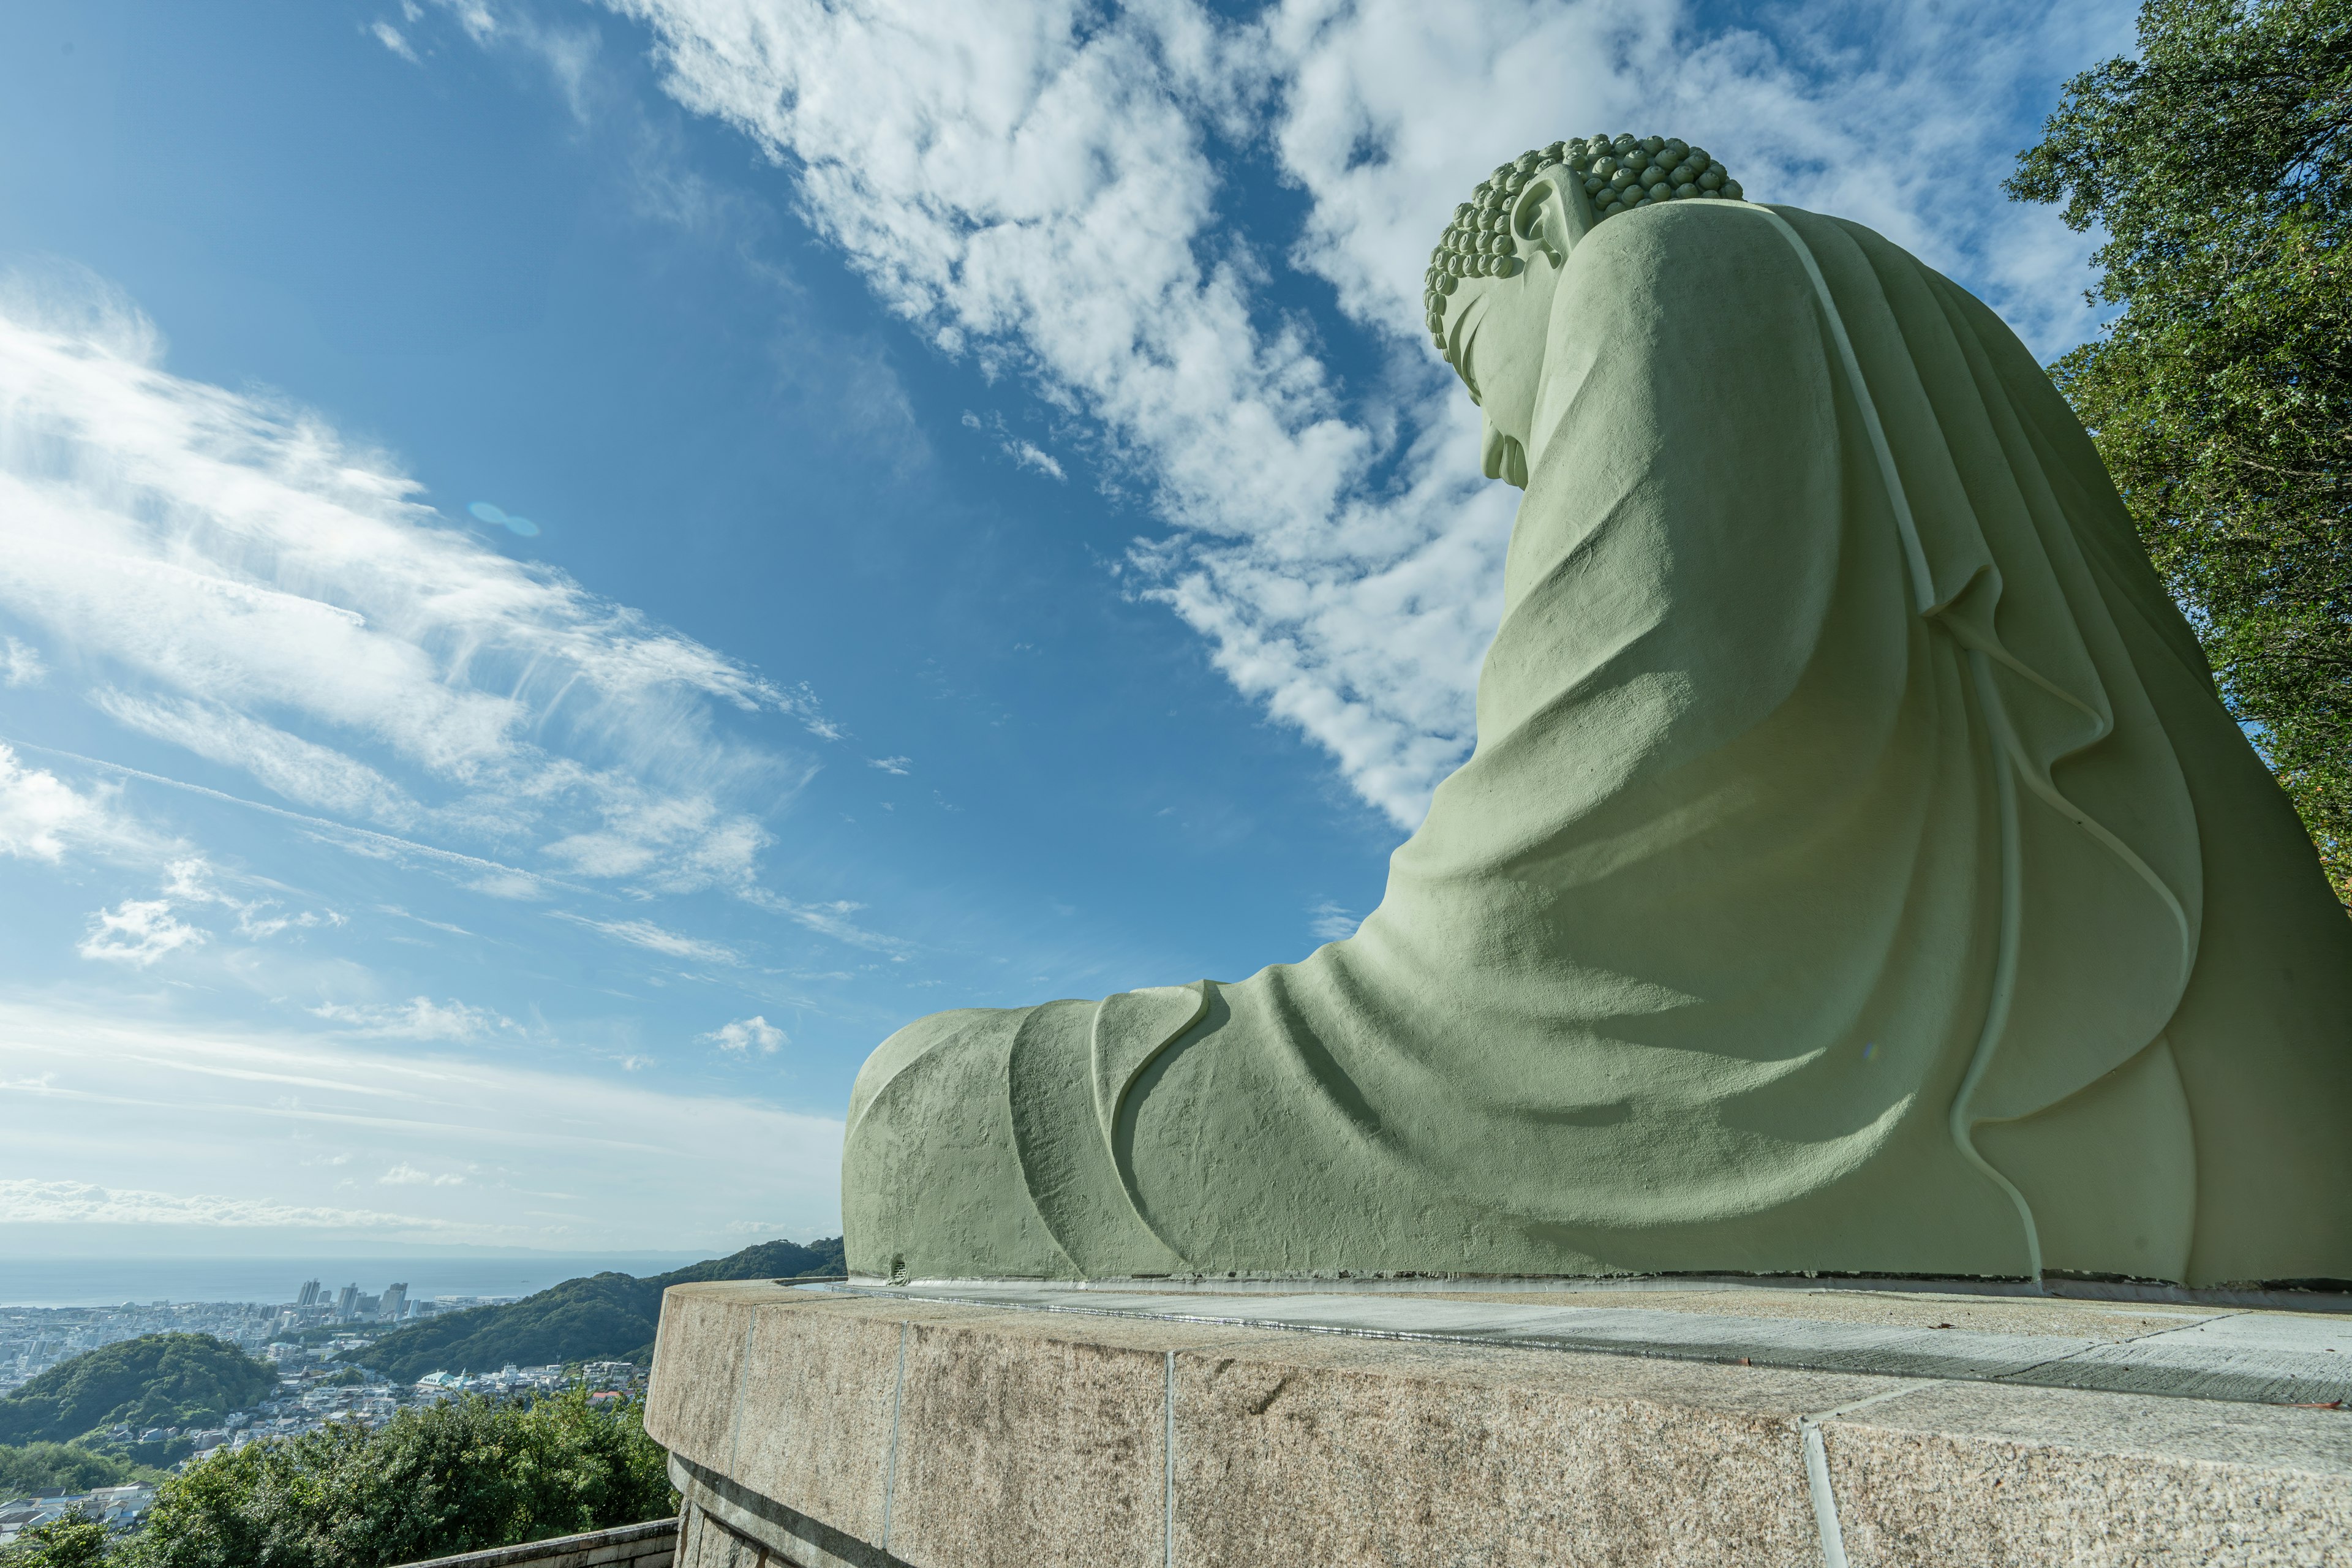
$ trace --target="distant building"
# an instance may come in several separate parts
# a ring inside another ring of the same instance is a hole
[[[388,1285],[381,1296],[377,1317],[383,1321],[398,1321],[404,1314],[406,1303],[407,1286],[405,1282],[395,1282]]]
[[[352,1317],[359,1294],[357,1285],[353,1282],[343,1287],[337,1298],[335,1304],[335,1317],[340,1321],[347,1321]]]
[[[315,1278],[303,1283],[295,1304],[298,1308],[308,1308],[320,1304],[321,1282]]]

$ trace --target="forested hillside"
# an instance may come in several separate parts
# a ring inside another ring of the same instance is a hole
[[[803,1246],[787,1241],[770,1242],[655,1277],[640,1278],[612,1272],[568,1280],[520,1301],[435,1317],[386,1335],[358,1354],[370,1368],[404,1383],[437,1370],[482,1372],[509,1363],[530,1365],[603,1359],[649,1361],[662,1292],[669,1285],[705,1280],[824,1277],[843,1272],[843,1245],[837,1237]]]
[[[0,1445],[66,1441],[122,1423],[136,1428],[156,1426],[208,1426],[263,1398],[277,1384],[276,1369],[212,1335],[163,1332],[121,1342],[68,1360],[36,1377],[0,1401]]]

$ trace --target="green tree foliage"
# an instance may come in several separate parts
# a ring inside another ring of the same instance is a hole
[[[38,1375],[0,1401],[0,1445],[64,1440],[100,1431],[117,1422],[136,1427],[215,1426],[229,1413],[257,1402],[276,1385],[277,1373],[271,1366],[208,1334],[163,1333],[129,1340],[75,1357]]]
[[[82,1447],[51,1442],[37,1442],[19,1447],[0,1447],[0,1499],[85,1492],[95,1488],[160,1479],[156,1472],[113,1455],[100,1453]]]
[[[98,1568],[110,1562],[110,1531],[100,1520],[78,1511],[27,1531],[0,1554],[0,1568]]]
[[[2052,372],[2094,436],[2158,569],[2191,616],[2233,715],[2250,727],[2313,836],[2338,895],[2352,906],[2352,353],[2347,244],[2352,223],[2352,0],[2145,0],[2137,59],[2114,58],[2070,81],[2040,143],[2023,153],[2007,190],[2021,200],[2063,203],[2063,219],[2077,231],[2105,226],[2096,299],[2122,307],[2103,337],[2058,361]]]
[[[118,1568],[372,1568],[631,1523],[676,1512],[663,1451],[643,1430],[641,1407],[625,1403],[599,1408],[578,1391],[530,1405],[495,1405],[478,1397],[402,1412],[376,1431],[341,1422],[311,1434],[214,1454],[164,1483],[144,1529],[109,1561]]]
[[[712,1279],[783,1279],[841,1274],[843,1270],[843,1242],[833,1237],[806,1246],[779,1240],[648,1279],[611,1272],[569,1280],[517,1302],[435,1317],[387,1334],[360,1353],[368,1365],[397,1382],[409,1382],[432,1371],[491,1370],[509,1363],[530,1365],[602,1359],[648,1360],[657,1321],[661,1293],[668,1285]]]

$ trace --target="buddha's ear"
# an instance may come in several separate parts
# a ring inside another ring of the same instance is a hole
[[[1510,228],[1517,241],[1545,252],[1556,266],[1563,265],[1574,246],[1597,220],[1576,171],[1561,163],[1540,169],[1512,202]]]
[[[1522,489],[1528,488],[1528,468],[1524,447],[1517,439],[1496,427],[1490,416],[1482,419],[1482,470],[1486,476]]]

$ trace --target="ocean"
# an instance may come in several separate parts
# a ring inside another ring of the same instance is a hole
[[[523,1296],[572,1278],[611,1269],[639,1276],[659,1273],[701,1259],[700,1253],[538,1255],[510,1258],[427,1257],[324,1257],[312,1261],[283,1258],[45,1258],[0,1256],[0,1307],[117,1306],[125,1302],[291,1302],[307,1279],[319,1279],[331,1295],[346,1283],[356,1283],[362,1293],[378,1293],[391,1281],[405,1281],[411,1301],[440,1296]]]

